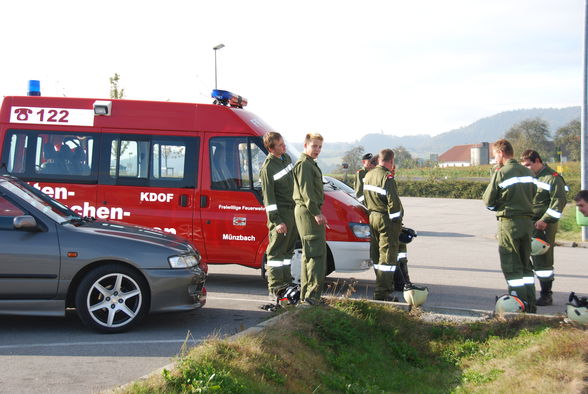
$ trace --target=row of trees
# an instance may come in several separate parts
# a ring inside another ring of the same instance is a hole
[[[580,161],[580,146],[581,124],[579,120],[574,120],[556,130],[552,139],[547,122],[539,118],[525,120],[516,124],[509,130],[505,134],[505,138],[512,143],[516,154],[520,154],[526,149],[533,149],[540,153],[543,158],[561,161],[561,157],[566,157],[570,161]]]
[[[519,122],[506,132],[504,137],[512,143],[516,155],[520,155],[525,149],[534,149],[546,160],[561,161],[562,157],[566,157],[568,161],[580,161],[580,146],[581,124],[579,120],[574,120],[556,130],[552,137],[547,122],[538,117]],[[400,168],[433,167],[438,163],[413,157],[402,145],[393,149],[395,153],[395,163]],[[365,152],[364,146],[355,146],[344,154],[341,162],[347,164],[351,171],[361,168],[361,158]],[[343,171],[343,166],[340,166],[339,171]]]
[[[400,168],[408,168],[421,167],[426,164],[422,160],[413,158],[409,151],[402,146],[393,148],[395,155],[395,163]],[[342,159],[342,163],[345,163],[352,172],[362,167],[361,157],[365,154],[365,150],[363,146],[357,146],[347,151],[346,151]],[[342,172],[344,170],[343,165],[341,165],[338,172]]]

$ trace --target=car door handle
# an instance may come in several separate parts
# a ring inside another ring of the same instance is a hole
[[[208,207],[209,201],[208,196],[202,195],[200,197],[200,206],[201,208],[205,208]]]
[[[180,197],[180,206],[185,207],[187,207],[189,202],[189,199],[187,194],[182,194]]]

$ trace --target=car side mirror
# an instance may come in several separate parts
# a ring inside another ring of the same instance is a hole
[[[13,221],[13,225],[15,229],[31,231],[36,230],[39,228],[35,218],[33,216],[29,215],[24,215],[20,216],[14,217]]]

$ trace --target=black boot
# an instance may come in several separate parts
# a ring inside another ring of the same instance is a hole
[[[553,294],[551,290],[552,288],[553,281],[540,281],[541,289],[540,296],[536,301],[536,305],[539,306],[548,306],[553,304],[552,294]]]

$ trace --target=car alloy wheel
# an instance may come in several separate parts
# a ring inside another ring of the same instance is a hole
[[[85,324],[95,329],[106,332],[119,332],[127,329],[144,315],[147,303],[144,281],[137,273],[127,267],[119,266],[105,266],[90,272],[81,283],[76,298],[76,303],[80,317]]]

